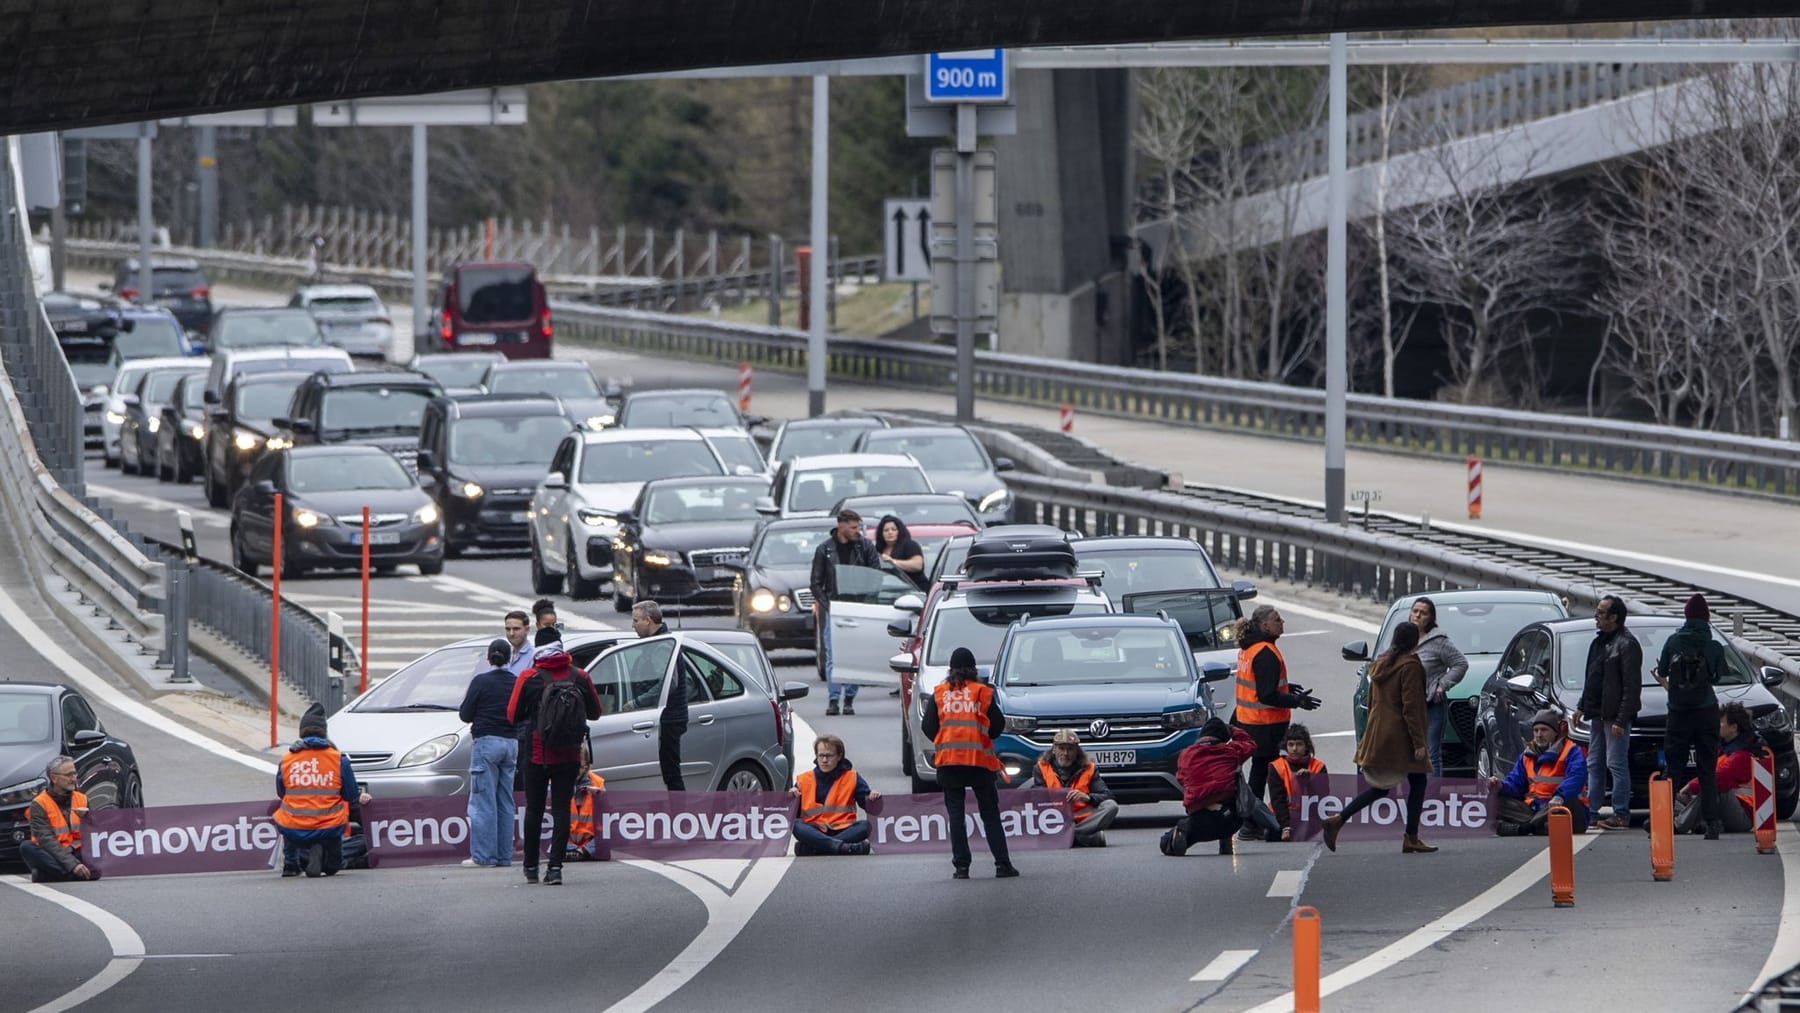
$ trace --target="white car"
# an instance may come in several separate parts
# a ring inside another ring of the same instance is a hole
[[[132,392],[145,374],[155,369],[167,367],[193,367],[197,361],[191,357],[152,357],[127,360],[121,364],[108,392],[102,418],[103,452],[105,467],[118,467],[121,458],[120,441],[121,429],[126,419],[126,396]]]
[[[774,479],[770,498],[759,504],[758,512],[770,517],[827,517],[834,506],[842,500],[853,497],[935,492],[916,460],[903,454],[856,453],[795,457],[781,463]]]
[[[595,432],[574,431],[559,444],[547,474],[531,500],[528,517],[531,557],[531,579],[535,594],[557,594],[567,582],[569,596],[577,599],[596,598],[611,584],[613,569],[613,540],[619,533],[618,513],[631,507],[645,483],[656,479],[733,474],[734,469],[708,438],[696,429],[636,429],[610,428]]]
[[[298,289],[287,305],[308,310],[317,322],[326,341],[356,357],[388,360],[392,358],[394,330],[389,309],[371,286],[360,284],[309,285]]]

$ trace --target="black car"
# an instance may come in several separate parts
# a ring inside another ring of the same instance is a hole
[[[759,518],[754,508],[758,498],[768,495],[768,478],[758,477],[661,479],[645,483],[631,509],[619,515],[620,530],[614,541],[614,604],[617,611],[627,612],[635,600],[704,604],[732,602],[738,566],[745,561]]]
[[[372,567],[385,575],[401,564],[417,564],[423,575],[441,574],[444,561],[441,517],[412,474],[394,456],[377,447],[353,444],[334,444],[284,449],[259,459],[232,505],[230,531],[234,566],[253,576],[273,559],[276,494],[282,494],[282,575],[294,577],[309,569],[360,567],[362,551],[362,508],[370,508],[369,549]]]
[[[280,441],[287,446],[358,444],[381,447],[416,473],[416,457],[425,405],[443,393],[441,387],[425,374],[396,370],[378,370],[366,372],[315,372],[296,387],[286,413],[273,419]]]
[[[760,416],[742,416],[734,404],[722,391],[710,389],[662,389],[633,391],[620,399],[616,422],[619,426],[637,428],[659,428],[680,427],[749,429],[766,421]]]
[[[732,587],[734,612],[738,628],[754,633],[765,649],[792,648],[815,650],[816,630],[809,584],[812,555],[830,531],[830,522],[816,517],[768,521],[756,534]]]
[[[204,449],[208,423],[208,415],[203,396],[206,376],[203,368],[199,373],[181,377],[161,410],[160,423],[155,436],[155,451],[147,460],[154,465],[158,481],[172,481],[182,485],[205,470]]]
[[[185,377],[199,376],[203,382],[207,366],[202,361],[190,366],[172,366],[154,369],[146,373],[124,399],[124,421],[120,426],[120,469],[126,474],[147,474],[157,467],[157,453],[164,406],[168,403],[180,381]]]
[[[777,466],[790,458],[850,452],[859,438],[867,431],[887,427],[886,420],[878,416],[855,413],[845,413],[790,420],[783,423],[774,436],[768,455],[770,466]]]
[[[138,763],[129,744],[107,733],[87,699],[73,687],[49,683],[0,681],[0,864],[19,863],[19,843],[28,837],[28,811],[31,800],[49,784],[44,773],[51,759],[62,753],[75,759],[78,789],[87,796],[90,809],[122,807],[139,809],[143,804],[143,789]]]
[[[121,308],[111,301],[61,292],[52,292],[43,295],[42,304],[77,387],[82,393],[84,412],[84,444],[87,449],[104,449],[103,415],[117,365],[111,344],[123,326]]]
[[[407,365],[408,369],[426,374],[438,382],[447,395],[459,396],[481,393],[481,379],[490,365],[508,360],[498,352],[457,352],[414,355]]]
[[[216,312],[209,332],[207,346],[210,353],[223,349],[282,346],[299,347],[326,346],[323,334],[316,320],[307,310],[287,307],[229,307]]]
[[[616,383],[603,388],[585,362],[534,359],[505,361],[489,366],[479,384],[484,392],[518,397],[532,395],[555,397],[560,401],[566,414],[577,427],[596,431],[614,423],[620,391]]]
[[[1483,686],[1478,707],[1475,745],[1477,776],[1506,776],[1530,737],[1534,715],[1544,707],[1559,712],[1567,720],[1577,707],[1584,679],[1587,653],[1596,633],[1592,618],[1533,622],[1511,638],[1496,669]],[[1716,689],[1720,702],[1741,702],[1753,717],[1756,731],[1774,754],[1778,817],[1788,820],[1800,795],[1800,767],[1796,763],[1793,728],[1788,714],[1768,688],[1783,679],[1780,669],[1766,668],[1759,673],[1715,629],[1713,638],[1723,645],[1728,671]],[[1667,694],[1650,676],[1666,641],[1683,623],[1673,616],[1632,615],[1626,627],[1643,646],[1644,667],[1641,709],[1630,729],[1628,749],[1632,779],[1633,809],[1647,808],[1649,774],[1659,769],[1667,709]],[[1570,724],[1569,736],[1586,748],[1591,728],[1585,720]],[[1590,808],[1603,808],[1605,799],[1589,799]],[[1692,772],[1685,768],[1675,782],[1683,784]],[[1688,758],[1678,760],[1686,768]]]
[[[276,432],[275,419],[286,415],[295,390],[312,373],[288,370],[238,375],[228,384],[221,400],[208,413],[202,471],[208,504],[220,508],[228,507],[255,463],[266,451],[282,449],[289,444]]]
[[[210,283],[201,272],[198,262],[190,258],[153,258],[151,262],[153,291],[146,297],[138,291],[140,282],[139,261],[133,257],[117,263],[112,286],[113,292],[123,299],[144,304],[161,306],[171,311],[185,330],[203,335],[209,333],[215,313],[210,298]]]
[[[545,474],[558,445],[573,425],[555,398],[473,395],[464,397],[436,397],[426,406],[418,441],[417,466],[422,484],[438,504],[444,518],[447,556],[454,558],[468,548],[526,548],[529,544],[528,520],[531,497]]]

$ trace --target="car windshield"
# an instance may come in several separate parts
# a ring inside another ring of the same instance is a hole
[[[531,416],[470,417],[457,420],[449,427],[448,456],[451,463],[469,465],[548,465],[560,440],[570,432],[570,422],[562,416],[535,415]]]
[[[530,320],[536,310],[532,268],[521,267],[498,267],[462,268],[455,274],[461,318],[471,324],[515,323]]]
[[[1440,601],[1434,597],[1439,628],[1443,629],[1452,643],[1465,655],[1502,653],[1515,634],[1530,623],[1566,617],[1566,611],[1550,601],[1518,602]],[[1411,604],[1408,600],[1403,608],[1394,610],[1392,621],[1384,626],[1375,653],[1385,651],[1391,642],[1394,628],[1408,616]]]
[[[995,682],[1015,686],[1132,683],[1182,683],[1191,681],[1187,649],[1177,635],[1167,628],[1110,629],[1086,627],[1036,631],[1026,628],[1015,630]]]
[[[765,534],[753,561],[753,565],[766,568],[781,568],[805,566],[809,563],[815,551],[827,535],[825,529],[795,528],[772,531]]]
[[[782,434],[771,458],[778,462],[797,457],[849,452],[857,439],[863,433],[881,426],[873,420],[846,420],[829,425],[811,426],[788,426]]]
[[[623,408],[619,424],[638,428],[657,427],[736,427],[742,424],[734,408],[722,394],[701,393],[651,396],[640,395],[629,398]]]
[[[42,743],[50,740],[52,732],[52,718],[51,697],[44,693],[28,693],[0,691],[0,745],[12,745]]]
[[[158,404],[166,403],[183,377],[191,375],[197,375],[195,371],[174,369],[159,369],[148,374],[142,386],[140,397],[145,403]]]
[[[289,461],[289,490],[295,495],[358,490],[398,490],[410,488],[416,483],[398,460],[386,453],[361,454],[335,454],[292,457]]]
[[[434,394],[433,390],[402,387],[358,387],[327,391],[320,400],[318,425],[321,438],[328,434],[344,436],[386,434],[401,435],[418,434],[425,406]]]
[[[386,308],[380,300],[371,295],[344,295],[315,298],[309,301],[307,308],[312,311],[325,313],[329,315],[382,316],[386,314]]]
[[[114,392],[121,394],[133,391],[139,382],[149,370],[141,367],[129,366],[119,368],[113,388]]]
[[[1560,633],[1558,647],[1560,653],[1559,680],[1566,689],[1580,689],[1584,684],[1588,651],[1596,636],[1591,630],[1577,630]],[[1658,663],[1669,638],[1680,628],[1675,625],[1642,626],[1627,625],[1641,645],[1643,658],[1642,686],[1657,686],[1651,673]],[[1712,639],[1723,647],[1727,667],[1717,684],[1725,686],[1748,685],[1755,681],[1754,675],[1742,654],[1715,630],[1711,630]]]
[[[682,486],[654,489],[649,493],[644,509],[643,524],[652,525],[756,519],[755,504],[758,498],[768,495],[768,485],[766,481],[710,484],[702,486]]]
[[[1102,587],[1116,602],[1122,595],[1137,592],[1218,587],[1222,580],[1200,547],[1162,550],[1150,549],[1097,548],[1085,551],[1078,539],[1074,544],[1080,570],[1086,571],[1098,570],[1103,574]]]
[[[928,471],[981,471],[990,468],[973,437],[964,432],[904,435],[875,432],[869,435],[863,445],[863,450],[869,452],[911,454]]]
[[[417,360],[415,368],[436,381],[445,388],[475,388],[492,364],[492,360],[485,358],[469,360],[452,357],[425,357]]]
[[[919,588],[909,580],[889,571],[860,566],[839,564],[835,566],[837,590],[832,601],[885,605],[891,604],[904,594],[919,592]]]
[[[589,445],[583,453],[579,481],[591,484],[644,482],[658,479],[723,474],[723,468],[703,441],[693,440],[622,441]]]
[[[209,336],[212,349],[271,346],[316,346],[324,343],[316,322],[304,310],[275,314],[224,314],[215,324]]]
[[[585,368],[511,368],[495,371],[488,377],[487,387],[490,393],[545,395],[559,397],[592,399],[601,397],[600,387],[590,371]]]
[[[1007,628],[1020,617],[1045,618],[1056,616],[1106,614],[1106,606],[1098,602],[1065,600],[1059,601],[1036,600],[1002,604],[988,603],[961,608],[939,609],[931,624],[925,663],[932,666],[948,666],[951,653],[958,647],[967,647],[974,655],[978,664],[992,664],[997,656]]]
[[[896,466],[857,466],[797,472],[793,477],[787,507],[788,512],[827,511],[840,500],[851,497],[884,494],[928,493],[932,490],[924,475],[917,468]]]
[[[473,673],[485,668],[484,644],[472,646],[443,648],[420,658],[379,682],[357,700],[352,709],[362,713],[380,713],[415,710],[458,710],[468,688]]]
[[[743,474],[764,472],[766,468],[763,458],[750,437],[746,436],[707,436],[708,440],[723,459],[728,469],[734,473]]]
[[[181,388],[181,408],[197,410],[204,407],[204,400],[205,386],[201,378],[197,377]]]
[[[113,341],[114,353],[122,359],[154,357],[177,357],[186,355],[189,349],[181,330],[174,320],[166,317],[155,316],[133,318],[131,331],[121,331]]]
[[[908,527],[924,524],[965,524],[980,529],[981,523],[966,501],[960,497],[946,496],[939,499],[884,501],[880,500],[858,501],[846,504],[867,518],[879,518],[890,514],[899,517]]]
[[[1180,625],[1190,650],[1203,651],[1235,648],[1234,626],[1241,613],[1236,593],[1230,589],[1208,590],[1134,593],[1124,605],[1125,611],[1140,614],[1164,613]]]
[[[65,344],[64,349],[71,373],[78,387],[85,391],[96,385],[110,385],[117,373],[117,367],[107,359],[95,360],[81,358],[76,354],[71,354],[69,348]]]
[[[255,379],[239,382],[236,388],[235,413],[240,420],[266,422],[287,412],[294,393],[302,378],[286,378]]]
[[[285,355],[280,357],[247,359],[232,363],[230,367],[232,375],[290,371],[340,373],[353,371],[343,356],[316,357],[304,355]]]

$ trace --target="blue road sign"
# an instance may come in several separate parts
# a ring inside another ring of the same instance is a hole
[[[1004,49],[980,49],[927,54],[925,79],[926,99],[931,102],[1004,102],[1009,98]]]

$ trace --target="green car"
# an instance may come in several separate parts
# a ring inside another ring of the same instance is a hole
[[[1516,632],[1532,622],[1569,616],[1561,597],[1548,592],[1514,589],[1450,589],[1423,595],[1410,595],[1393,601],[1381,626],[1373,652],[1365,640],[1346,644],[1341,651],[1345,661],[1361,662],[1353,699],[1354,728],[1359,744],[1367,722],[1368,663],[1391,644],[1395,628],[1409,616],[1412,605],[1420,597],[1428,597],[1436,607],[1438,625],[1468,660],[1468,672],[1448,694],[1449,707],[1442,747],[1442,761],[1445,772],[1473,772],[1475,758],[1466,744],[1476,725],[1476,705],[1482,688],[1499,663],[1504,650]]]

